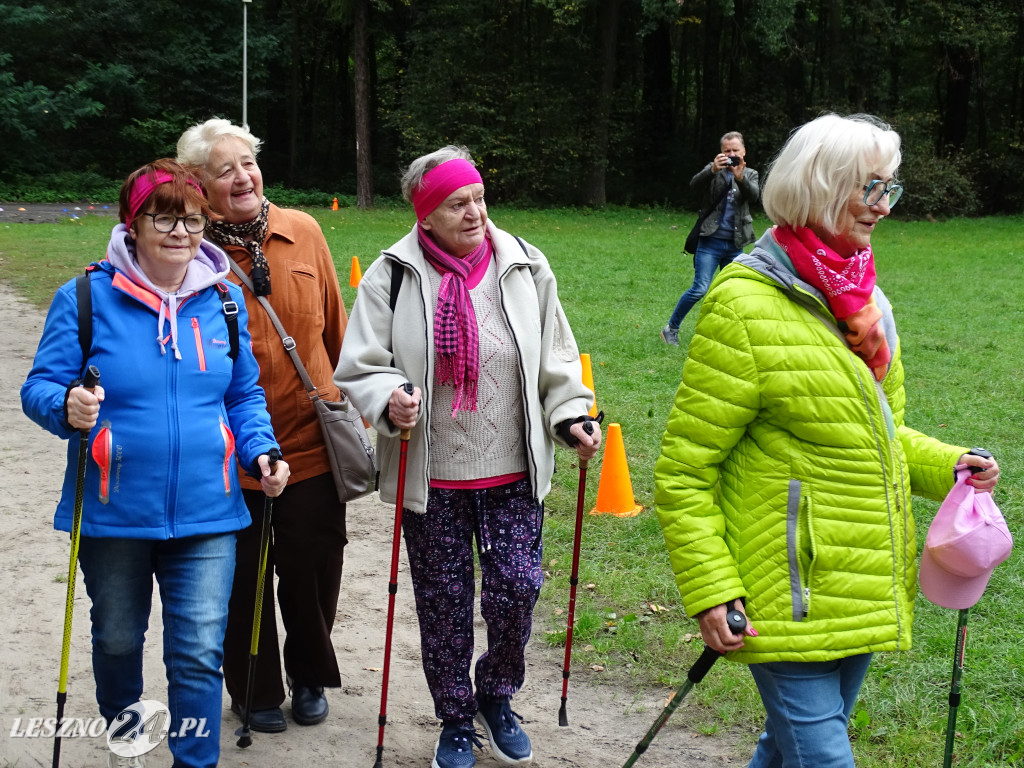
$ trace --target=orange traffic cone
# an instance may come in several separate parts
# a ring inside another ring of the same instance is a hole
[[[332,210],[335,211],[339,210],[338,198],[334,196],[332,206]]]
[[[585,353],[581,353],[580,358],[582,369],[582,383],[595,394],[594,403],[588,413],[592,418],[597,416],[598,411],[591,362],[590,354]]]
[[[350,275],[350,287],[358,287],[361,280],[362,275],[358,259],[357,257],[353,256],[352,259]]]
[[[611,514],[621,517],[632,517],[638,515],[644,507],[635,503],[620,425],[616,422],[608,425],[604,449],[596,506],[591,510],[590,515]]]

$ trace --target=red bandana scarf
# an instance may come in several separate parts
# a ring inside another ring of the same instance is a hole
[[[491,257],[492,247],[489,238],[485,237],[482,243],[471,253],[461,258],[454,257],[439,247],[419,225],[416,232],[426,260],[442,275],[434,318],[434,334],[437,363],[436,379],[438,383],[452,382],[455,389],[452,411],[453,419],[458,410],[477,411],[477,386],[479,375],[479,341],[476,317],[465,281],[477,266]]]
[[[787,253],[800,277],[825,294],[828,304],[851,348],[869,367],[877,381],[883,380],[892,356],[880,322],[882,314],[873,298],[876,277],[871,246],[856,252],[848,258],[843,258],[823,243],[813,231],[805,227],[776,227],[773,231],[774,237]]]

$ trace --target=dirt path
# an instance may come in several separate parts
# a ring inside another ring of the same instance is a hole
[[[8,393],[0,402],[0,660],[0,767],[51,766],[52,738],[12,738],[12,731],[24,732],[29,718],[54,717],[66,586],[68,538],[51,528],[65,456],[65,443],[38,428],[22,414],[18,396],[42,329],[43,316],[0,282],[0,391]],[[237,749],[233,734],[239,722],[225,707],[220,766],[263,768],[322,765],[369,768],[375,760],[393,511],[372,497],[349,506],[349,543],[334,638],[342,669],[343,689],[328,691],[331,712],[325,724],[307,729],[293,724],[279,735],[254,734],[254,744],[246,750]],[[561,679],[561,652],[547,647],[538,637],[529,645],[527,683],[514,702],[532,738],[537,768],[613,768],[623,763],[652,722],[664,700],[664,690],[635,692],[596,683],[588,670],[574,669],[568,704],[570,728],[557,727]],[[438,730],[419,660],[418,634],[407,568],[402,568],[398,590],[384,758],[384,768],[429,767]],[[694,768],[743,765],[753,746],[748,735],[701,736],[686,730],[685,704],[668,724],[638,765],[642,768]],[[89,718],[97,715],[90,664],[89,603],[79,572],[75,606],[66,716]],[[146,699],[167,700],[160,648],[160,608],[155,603],[145,655]],[[107,753],[104,737],[63,739],[61,766],[68,768],[104,767]],[[162,745],[149,756],[150,768],[166,768],[172,760]],[[480,768],[499,766],[486,747],[477,757]]]

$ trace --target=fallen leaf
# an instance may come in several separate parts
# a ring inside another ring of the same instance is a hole
[[[595,664],[591,666],[591,669],[596,672],[601,672],[605,671],[605,667],[604,666]]]

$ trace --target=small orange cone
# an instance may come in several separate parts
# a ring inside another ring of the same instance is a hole
[[[632,517],[638,515],[644,507],[636,504],[631,482],[620,425],[612,422],[607,429],[598,493],[595,508],[591,510],[590,515],[609,514],[621,517]]]
[[[332,210],[335,211],[339,210],[338,198],[334,196],[332,206]]]
[[[350,287],[358,287],[361,280],[362,275],[358,259],[355,255],[352,259],[350,277]]]
[[[587,353],[581,353],[580,358],[582,369],[582,382],[591,392],[595,394],[594,403],[588,413],[592,418],[597,416],[598,411],[590,355]]]

